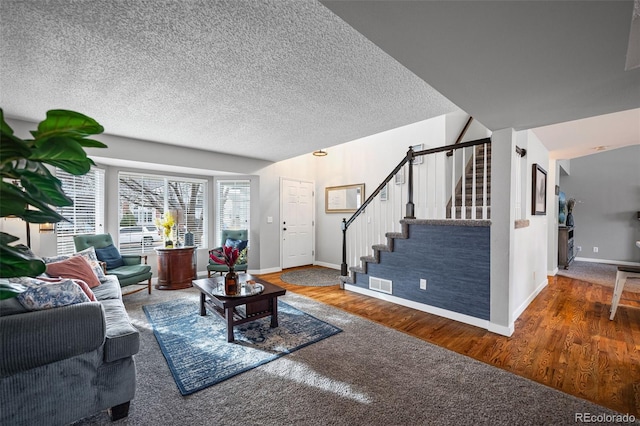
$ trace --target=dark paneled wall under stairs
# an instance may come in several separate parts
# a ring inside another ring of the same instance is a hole
[[[362,266],[366,273],[355,272],[355,286],[369,289],[369,276],[392,281],[392,295],[401,298],[485,320],[490,320],[490,221],[453,221],[449,220],[433,221],[407,220],[402,235],[392,239],[387,247],[391,246],[393,251],[380,250],[375,252],[379,262],[369,261]],[[427,290],[420,289],[420,279],[427,279]]]

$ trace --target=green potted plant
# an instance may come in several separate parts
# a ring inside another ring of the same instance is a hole
[[[18,217],[29,223],[55,223],[66,219],[55,211],[55,207],[70,206],[74,202],[63,192],[61,181],[52,174],[47,166],[56,167],[74,175],[85,175],[94,163],[86,154],[84,148],[107,148],[104,143],[86,138],[88,136],[102,133],[105,129],[93,119],[77,112],[65,110],[51,110],[47,112],[46,119],[39,123],[37,130],[31,131],[32,139],[22,139],[14,135],[13,129],[5,122],[3,111],[0,107],[0,174],[2,178],[0,185],[0,217]],[[45,264],[38,258],[33,256],[27,246],[13,245],[19,238],[0,231],[0,278],[6,278],[22,276],[37,276],[45,271]],[[22,286],[3,281],[0,285],[0,299],[12,297],[25,290]]]

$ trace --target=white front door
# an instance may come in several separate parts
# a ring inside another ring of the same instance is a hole
[[[282,263],[282,269],[312,264],[314,259],[314,184],[310,182],[281,178],[281,209]]]

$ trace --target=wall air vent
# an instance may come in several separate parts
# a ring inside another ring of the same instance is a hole
[[[369,289],[385,293],[392,294],[392,281],[374,277],[369,276]]]

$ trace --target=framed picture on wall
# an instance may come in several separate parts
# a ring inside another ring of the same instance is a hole
[[[405,179],[404,178],[404,167],[403,167],[396,173],[395,178],[395,184],[399,185],[404,184]]]
[[[533,164],[532,168],[533,172],[532,177],[532,215],[546,215],[547,206],[546,199],[547,173],[539,164]]]
[[[383,201],[387,201],[388,199],[388,184],[387,184],[381,189],[380,194],[380,200]]]
[[[416,165],[418,164],[422,164],[423,162],[423,156],[417,156],[412,160],[412,164]],[[420,151],[424,149],[424,144],[418,144],[412,146],[413,151],[416,152]]]

